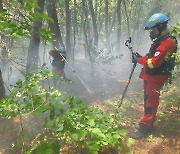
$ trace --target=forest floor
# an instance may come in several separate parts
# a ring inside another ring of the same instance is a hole
[[[135,154],[180,154],[180,108],[179,110],[177,106],[171,106],[171,104],[169,108],[165,107],[161,104],[160,103],[159,109],[157,113],[157,119],[154,125],[154,128],[152,132],[147,138],[137,139],[130,149],[130,153]],[[128,131],[127,138],[131,134],[136,131],[135,124],[137,124],[139,119],[140,119],[143,114],[143,110],[144,106],[143,102],[139,100],[139,95],[135,96],[135,93],[134,95],[137,99],[131,101],[132,105],[131,105],[125,101],[125,104],[121,107],[124,107],[124,112],[125,122],[126,124],[124,128]],[[117,100],[117,98],[111,98],[110,102],[111,101]],[[114,152],[110,153],[109,150],[107,154],[113,154]],[[93,104],[95,105],[98,103],[96,102]],[[162,102],[165,103],[169,103],[167,102]],[[121,152],[117,153],[121,154]]]
[[[160,105],[157,115],[157,120],[156,120],[152,134],[145,138],[137,140],[135,140],[135,144],[130,148],[131,153],[140,154],[179,154],[180,152],[180,119],[179,114],[180,116],[180,111],[176,108],[169,108],[171,109],[165,111],[163,107],[161,106]],[[128,129],[128,136],[135,131],[136,131],[135,126],[138,122],[139,118],[143,115],[143,107],[144,109],[143,103],[138,104],[134,105],[135,109],[134,114],[129,113],[127,116],[130,122],[126,126],[127,131]]]
[[[139,154],[180,154],[180,110],[172,105],[167,109],[161,104],[159,108],[157,116],[157,120],[155,124],[155,129],[149,137],[138,140],[137,139],[130,149],[130,153]],[[125,87],[125,82],[129,74],[129,73],[125,74],[123,73],[124,78],[106,78],[105,81],[98,78],[91,83],[89,79],[86,83],[90,88],[94,92],[91,94],[87,93],[87,88],[80,86],[77,91],[77,85],[81,84],[74,81],[75,86],[70,88],[70,90],[75,92],[74,94],[83,99],[87,104],[91,106],[95,106],[107,100],[113,101],[116,100],[123,91]],[[127,136],[135,131],[134,125],[136,124],[143,113],[143,104],[142,85],[141,81],[137,80],[138,77],[134,77],[132,81],[127,92],[126,98],[130,102],[127,104],[123,104],[124,112],[124,117],[126,117],[126,124],[125,128],[128,132]],[[14,154],[19,153],[18,149],[13,148],[13,144],[17,139],[20,133],[21,129],[20,124],[19,117],[12,119],[8,119],[0,118],[0,154]],[[40,125],[42,119],[37,119],[33,117],[25,117],[24,115],[23,119],[24,131],[29,135],[41,133],[42,129]],[[74,154],[77,152],[70,146],[68,147],[64,147],[62,154]],[[114,154],[114,152],[107,151],[109,152],[102,152],[105,154]],[[69,87],[64,86],[68,89]],[[93,90],[96,89],[96,91]]]

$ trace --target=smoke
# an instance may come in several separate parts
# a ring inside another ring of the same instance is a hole
[[[69,65],[65,63],[65,73],[67,78],[73,82],[71,83],[61,83],[56,87],[60,90],[68,91],[70,95],[74,95],[83,99],[85,102],[90,103],[97,100],[102,100],[122,95],[124,89],[132,68],[131,55],[129,50],[124,44],[125,40],[129,37],[124,37],[121,44],[120,49],[117,49],[113,46],[109,49],[102,43],[97,51],[93,65],[86,53],[83,45],[75,48],[74,63],[68,61]],[[14,84],[19,79],[23,79],[24,77],[21,71],[26,69],[23,67],[21,67],[12,62],[11,63],[12,70],[11,75],[8,80],[8,70],[4,71],[3,74],[4,81],[7,85]],[[41,68],[44,63],[49,70],[52,70],[51,61],[52,60],[49,56],[48,51],[52,49],[50,44],[45,45],[41,44],[39,52],[39,68]],[[136,39],[132,39],[133,44],[132,45],[134,52],[138,51],[141,55],[146,54],[150,45],[150,39],[146,36],[142,35],[138,44]],[[137,89],[137,85],[141,85],[141,81],[138,77],[140,72],[141,66],[137,66],[133,75],[133,77],[129,87],[128,92],[132,91],[134,88],[135,92]],[[26,60],[23,56],[23,64],[25,67]],[[71,69],[74,68],[75,72]]]

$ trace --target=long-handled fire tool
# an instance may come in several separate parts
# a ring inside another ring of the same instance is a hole
[[[135,62],[133,65],[133,67],[131,71],[130,75],[126,83],[126,86],[122,96],[120,102],[118,106],[118,108],[120,108],[123,102],[123,100],[125,96],[127,89],[129,85],[134,71],[137,63]],[[136,53],[134,53],[131,45],[130,46],[131,42],[131,37],[127,40],[126,40],[125,44],[129,49],[131,52],[132,57],[133,59],[133,55]]]

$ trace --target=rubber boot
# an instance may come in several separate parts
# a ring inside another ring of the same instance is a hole
[[[138,124],[140,123],[136,124],[135,125],[135,129],[138,130],[139,130],[142,124]],[[153,124],[148,128],[152,130],[153,128],[154,130],[154,125]]]
[[[145,138],[149,136],[152,132],[152,128],[150,127],[148,127],[144,125],[140,124],[139,127],[139,129],[137,131],[130,135],[130,138],[137,139]]]

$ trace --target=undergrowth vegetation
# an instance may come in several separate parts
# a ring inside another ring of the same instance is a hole
[[[97,153],[101,151],[105,148],[113,148],[118,151],[129,152],[129,146],[133,143],[133,139],[126,139],[127,131],[121,128],[124,124],[124,122],[120,120],[122,116],[122,113],[120,109],[115,114],[109,110],[105,108],[99,107],[89,107],[84,104],[82,100],[71,96],[64,97],[62,92],[59,91],[51,86],[51,81],[53,77],[53,74],[47,70],[43,70],[39,72],[34,72],[26,76],[24,80],[19,79],[16,83],[16,85],[12,86],[9,96],[1,100],[0,107],[0,111],[1,117],[13,118],[19,116],[20,118],[21,131],[20,142],[16,145],[14,143],[14,147],[20,147],[24,153],[59,153],[62,145],[74,145],[74,148],[81,151],[84,150],[88,153]],[[23,126],[22,116],[27,116],[31,114],[38,116],[43,114],[45,113],[43,125],[44,128],[42,133],[30,140],[31,139],[26,140],[26,135],[24,131]],[[43,87],[45,81],[48,87]]]

